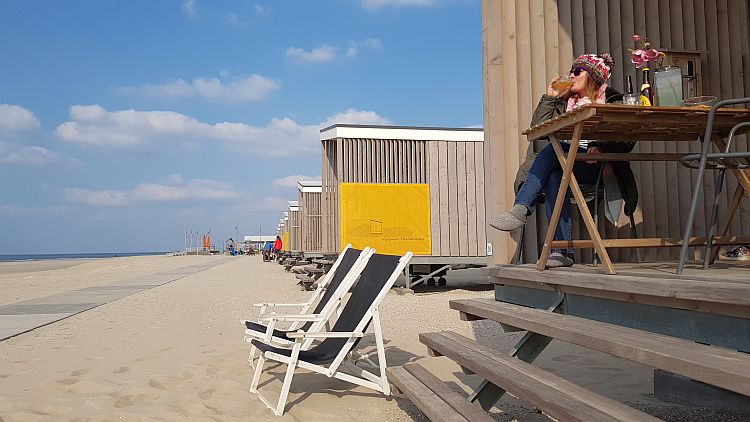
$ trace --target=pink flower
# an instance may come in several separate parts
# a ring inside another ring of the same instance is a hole
[[[640,41],[641,40],[641,36],[637,34],[634,34],[632,37],[633,41],[636,42]]]
[[[648,60],[643,59],[644,52],[643,50],[637,49],[632,52],[631,58],[631,62],[635,64],[636,68],[640,68],[647,64]]]
[[[648,61],[653,61],[657,59],[660,55],[660,53],[655,49],[648,49],[650,50],[645,50],[643,51],[641,56],[643,60]]]

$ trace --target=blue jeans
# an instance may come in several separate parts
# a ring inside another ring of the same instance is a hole
[[[552,146],[548,144],[539,152],[532,165],[525,180],[516,196],[515,205],[520,204],[526,206],[529,210],[533,210],[540,193],[545,191],[545,205],[548,221],[551,217],[561,183],[562,175],[562,169]],[[571,206],[570,201],[570,190],[568,190],[563,205],[559,222],[554,235],[554,240],[572,240]],[[588,164],[578,160],[574,165],[573,172],[579,184],[596,184],[600,168],[600,163]],[[567,153],[570,147],[569,143],[561,143],[563,150]],[[579,153],[587,152],[584,148],[579,148]],[[567,251],[572,254],[572,248]]]

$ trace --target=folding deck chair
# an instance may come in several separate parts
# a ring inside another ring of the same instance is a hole
[[[374,251],[370,247],[363,250],[353,249],[348,245],[334,264],[336,268],[329,273],[327,279],[319,285],[310,301],[303,304],[274,304],[264,303],[255,305],[261,307],[261,318],[256,322],[248,320],[240,321],[245,327],[245,341],[250,342],[254,339],[262,339],[265,343],[285,347],[291,347],[295,340],[288,338],[288,333],[301,329],[305,331],[319,331],[324,324],[329,323],[333,315],[340,306],[343,296],[349,291],[367,262]],[[267,313],[268,308],[274,306],[295,306],[304,305],[300,313],[283,315]],[[277,322],[292,322],[291,326],[285,330],[275,329]],[[251,349],[248,360],[252,367],[255,357],[255,346],[251,345]],[[313,339],[309,339],[304,345],[304,351],[312,345]],[[315,307],[310,309],[316,298],[319,298]]]
[[[260,307],[260,315],[262,316],[267,313],[268,308],[281,307],[301,307],[300,313],[306,313],[321,296],[326,289],[328,284],[332,279],[347,252],[349,252],[351,248],[351,244],[347,244],[339,255],[328,273],[320,280],[316,289],[308,301],[304,303],[260,303],[252,305],[255,307]],[[350,269],[353,262],[352,260],[346,270]],[[240,321],[244,324],[246,320]]]
[[[257,394],[260,400],[278,415],[283,414],[294,372],[297,367],[362,386],[390,395],[390,388],[387,378],[385,353],[378,307],[412,257],[412,252],[407,252],[403,257],[373,254],[361,274],[358,283],[330,331],[300,331],[286,335],[295,341],[291,349],[278,348],[256,339],[251,343],[261,351],[251,384],[250,391]],[[379,375],[374,374],[351,363],[344,361],[363,336],[371,320],[374,321],[374,331],[378,360]],[[271,360],[286,364],[287,368],[278,403],[273,406],[258,390],[258,384],[266,360]],[[310,339],[323,340],[308,350],[303,350],[302,346]],[[342,369],[346,369],[356,375],[343,372]]]

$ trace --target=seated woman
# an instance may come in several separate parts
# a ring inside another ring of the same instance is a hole
[[[610,76],[610,70],[614,62],[608,54],[586,54],[577,58],[572,65],[569,77],[573,86],[562,91],[557,91],[554,87],[554,83],[561,79],[560,74],[548,84],[547,94],[542,97],[534,113],[532,126],[586,104],[622,101],[622,94],[607,86],[606,82]],[[522,181],[517,192],[513,208],[497,218],[490,220],[490,226],[498,230],[512,231],[522,227],[526,222],[527,216],[532,214],[539,194],[544,191],[546,197],[545,202],[548,220],[552,213],[562,179],[562,170],[552,145],[547,144],[539,153],[521,166],[517,180]],[[637,192],[633,175],[628,163],[611,163],[611,168],[618,181],[622,195],[625,200],[625,214],[630,216],[634,212],[637,201]],[[605,142],[599,143],[580,140],[579,152],[595,153],[608,152],[628,152],[633,149],[634,143],[618,142]],[[575,163],[573,171],[579,184],[595,184],[599,175],[601,164],[593,161]],[[568,197],[564,202],[558,226],[553,240],[572,240],[571,208],[568,191]],[[547,267],[561,267],[573,265],[572,250],[553,250],[547,262]],[[569,142],[562,142],[563,151],[568,152],[570,146]]]

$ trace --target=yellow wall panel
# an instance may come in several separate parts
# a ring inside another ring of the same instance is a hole
[[[341,183],[340,188],[341,244],[351,243],[354,248],[374,247],[378,253],[400,255],[410,251],[417,255],[430,255],[432,251],[430,220],[430,192],[428,184],[383,184]]]

